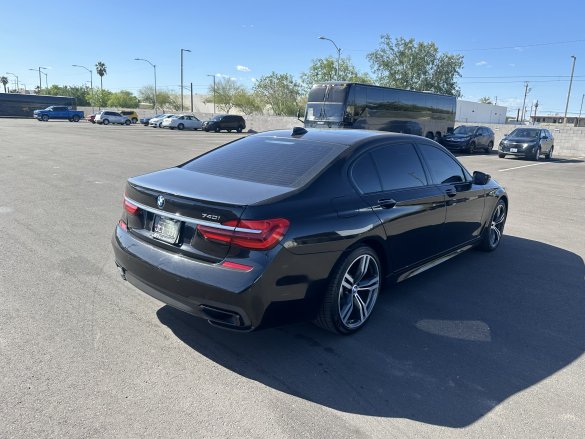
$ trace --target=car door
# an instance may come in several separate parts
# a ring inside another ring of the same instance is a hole
[[[552,145],[552,137],[549,131],[545,129],[543,129],[540,134],[541,138],[541,149],[543,153],[547,153],[548,154]]]
[[[479,237],[481,231],[483,214],[485,206],[485,197],[486,191],[484,186],[477,186],[472,183],[472,178],[469,174],[453,156],[443,149],[434,145],[419,143],[417,147],[423,157],[432,181],[440,192],[446,195],[446,216],[443,230],[441,247],[444,252],[465,244]]]
[[[393,143],[374,148],[361,155],[352,167],[352,178],[365,201],[369,204],[384,226],[386,234],[386,244],[394,271],[403,269],[430,258],[440,252],[440,239],[446,215],[445,205],[446,195],[435,186],[430,184],[414,145],[409,143]]]

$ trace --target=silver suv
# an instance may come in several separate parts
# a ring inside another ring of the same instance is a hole
[[[99,124],[107,125],[111,123],[115,124],[131,125],[131,120],[127,117],[117,112],[109,111],[102,111],[96,115],[94,121]]]

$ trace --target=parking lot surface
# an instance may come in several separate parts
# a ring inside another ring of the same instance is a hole
[[[241,135],[223,133],[183,132],[132,126],[100,126],[84,123],[0,119],[0,371],[0,437],[119,437],[388,438],[393,437],[472,438],[505,437],[578,438],[585,430],[585,157],[537,163],[518,159],[499,159],[496,154],[458,157],[471,170],[484,170],[506,187],[511,199],[504,240],[496,253],[468,252],[403,283],[387,286],[367,327],[352,337],[335,336],[305,323],[244,334],[220,330],[158,302],[120,279],[114,264],[110,238],[121,211],[124,184],[127,177],[175,165]]]

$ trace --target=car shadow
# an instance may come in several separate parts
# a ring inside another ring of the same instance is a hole
[[[459,428],[475,422],[508,398],[534,385],[567,366],[585,352],[585,267],[582,258],[571,252],[539,242],[506,235],[495,254],[471,251],[405,282],[385,288],[368,325],[361,331],[349,337],[334,335],[305,323],[250,333],[236,333],[213,328],[203,321],[167,306],[158,309],[157,316],[185,344],[215,363],[238,374],[290,395],[343,412],[370,416],[404,418],[435,425]]]

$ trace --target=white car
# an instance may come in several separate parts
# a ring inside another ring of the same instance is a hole
[[[168,117],[163,120],[162,125],[163,128],[175,129],[176,128],[180,130],[188,129],[197,130],[202,128],[202,123],[199,119],[194,116],[190,115],[175,115],[177,116]]]
[[[111,123],[116,124],[130,125],[131,121],[128,117],[124,116],[117,112],[109,111],[103,111],[96,114],[95,119],[94,118],[95,123],[100,124],[107,125]]]
[[[164,119],[170,117],[174,116],[174,114],[164,114],[160,116],[152,118],[149,122],[149,126],[156,128],[158,128],[162,127],[162,123]]]

